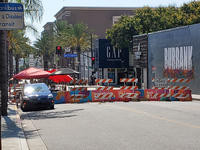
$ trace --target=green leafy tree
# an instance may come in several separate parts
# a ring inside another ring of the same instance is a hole
[[[6,42],[8,42],[9,41],[5,40],[7,36],[7,32],[5,31],[0,31],[0,57],[1,55],[0,62],[1,66],[0,67],[3,68],[1,72],[1,76],[4,80],[1,83],[1,89],[2,95],[1,93],[2,107],[1,114],[6,116],[7,114],[7,109],[8,91],[8,76],[7,71],[8,73],[7,56],[7,52],[8,48],[4,48],[6,47]],[[31,21],[40,20],[43,13],[43,9],[42,4],[40,0],[5,0],[7,1],[0,0],[0,2],[16,2],[21,3],[24,5],[25,11],[25,17],[31,18],[30,19]],[[32,21],[29,25],[27,24],[26,26],[32,27],[32,29],[34,29],[32,25],[31,26]],[[11,52],[10,54],[12,55],[13,53]],[[10,59],[12,57],[11,55]],[[26,19],[27,21],[27,18]]]
[[[35,34],[37,34],[37,30],[35,28],[33,23],[36,22],[40,22],[42,18],[44,11],[43,11],[44,9],[42,3],[42,1],[40,0],[9,0],[9,2],[15,2],[23,4],[24,8],[25,24],[25,30],[26,28],[28,32],[32,31]]]
[[[134,17],[123,16],[120,21],[116,24],[113,25],[112,28],[107,30],[106,34],[107,34],[106,38],[110,40],[112,44],[118,47],[125,47],[129,44],[131,48],[131,44],[132,36],[137,34],[141,34],[153,32],[168,29],[185,25],[188,25],[196,23],[200,23],[200,2],[198,1],[193,1],[178,8],[173,6],[163,7],[154,8],[146,7],[140,8],[136,10]]]
[[[185,25],[193,24],[198,23],[200,23],[200,1],[194,1],[187,4],[184,4],[180,9],[182,13]]]
[[[51,62],[53,60],[54,48],[53,50],[54,44],[54,38],[52,34],[52,32],[43,32],[40,38],[36,40],[35,44],[34,42],[35,52],[35,56],[39,56],[40,58],[42,55],[44,66],[44,70],[48,70],[49,66],[48,67],[48,62]]]
[[[134,17],[136,29],[140,35],[141,34],[148,33],[157,31],[167,29],[184,25],[184,22],[182,14],[179,8],[177,8],[173,6],[169,6],[167,7],[163,7],[153,8],[147,7],[141,8],[136,11],[136,15]]]
[[[59,21],[55,22],[55,35],[56,43],[57,45],[61,45],[63,47],[67,47],[71,49],[72,53],[76,51],[78,55],[78,62],[80,62],[80,55],[81,51],[84,51],[89,49],[91,44],[90,45],[91,39],[90,41],[91,34],[89,33],[87,25],[83,24],[69,24],[65,21]],[[74,57],[73,60],[72,66],[75,70],[74,59]]]
[[[9,47],[9,51],[12,51],[13,53],[14,58],[15,56],[16,67],[16,71],[14,72],[18,73],[19,71],[19,60],[20,58],[24,58],[28,57],[30,53],[32,53],[33,49],[30,45],[29,40],[25,35],[25,32],[22,30],[18,30],[10,32],[9,39],[10,42]],[[11,66],[13,65],[11,64],[10,64]]]
[[[133,17],[123,16],[122,17],[117,24],[114,24],[110,30],[109,28],[106,32],[107,35],[106,36],[107,39],[110,40],[113,45],[119,48],[130,48],[132,45],[132,37],[138,33],[135,28],[136,27],[135,24],[134,19]]]

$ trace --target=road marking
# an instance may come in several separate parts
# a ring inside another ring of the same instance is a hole
[[[134,109],[120,106],[114,106],[112,105],[111,107],[119,108],[119,109],[128,111],[132,112],[146,116],[150,117],[155,119],[162,120],[172,123],[187,127],[193,128],[200,129],[200,126],[198,125],[194,125],[187,123],[179,121],[174,120],[159,116],[151,114],[147,112]]]

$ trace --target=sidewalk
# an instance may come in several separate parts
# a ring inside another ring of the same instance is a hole
[[[24,135],[24,131],[23,130],[22,125],[19,114],[18,114],[16,106],[13,104],[8,104],[8,116],[4,116],[1,118],[2,124],[1,122],[2,140],[2,150],[29,150],[28,145],[26,139]]]
[[[2,140],[2,150],[47,150],[47,148],[40,136],[36,128],[30,119],[28,119],[28,115],[27,114],[23,114],[23,117],[25,117],[23,120],[19,117],[22,116],[22,113],[20,109],[17,109],[15,104],[8,104],[8,116],[4,116],[1,118],[2,124],[1,122]]]
[[[192,99],[195,100],[200,100],[200,95],[194,94],[192,94]]]

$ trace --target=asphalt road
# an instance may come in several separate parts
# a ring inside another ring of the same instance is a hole
[[[34,125],[46,146],[50,150],[200,150],[200,101],[194,101],[192,102],[130,102],[126,103],[122,102],[114,103],[95,103],[73,104],[63,104],[55,105],[55,110],[36,111],[23,113],[24,119],[31,119]],[[28,114],[29,118],[24,117]],[[31,135],[31,128],[30,133]]]

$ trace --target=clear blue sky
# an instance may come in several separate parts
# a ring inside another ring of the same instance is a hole
[[[138,7],[149,6],[153,7],[164,6],[172,5],[177,6],[182,6],[183,3],[187,3],[191,1],[192,0],[42,0],[43,5],[44,9],[44,13],[42,21],[39,23],[35,23],[35,25],[37,29],[39,32],[43,31],[43,27],[47,22],[51,22],[55,21],[54,15],[63,7],[68,6],[79,6],[98,7]],[[30,34],[26,34],[30,37],[31,41],[34,41],[37,37]]]

